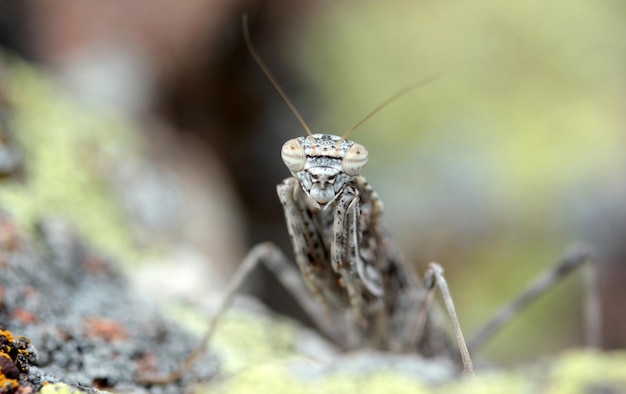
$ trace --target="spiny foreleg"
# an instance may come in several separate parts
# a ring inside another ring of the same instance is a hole
[[[341,338],[341,328],[343,321],[343,316],[339,316],[336,312],[328,303],[326,298],[322,294],[322,290],[327,294],[336,294],[340,293],[339,285],[334,277],[332,270],[328,265],[328,258],[321,235],[317,229],[306,204],[306,199],[297,178],[288,178],[276,187],[279,198],[283,206],[287,227],[291,240],[295,258],[307,288],[324,311],[325,319],[315,315],[310,315],[321,329],[341,346],[345,343],[345,337]],[[330,327],[335,327],[331,331]]]
[[[362,257],[360,249],[362,242],[362,233],[360,227],[360,211],[358,191],[353,187],[346,187],[336,202],[334,210],[331,249],[331,264],[334,271],[341,276],[342,284],[347,293],[350,304],[350,316],[354,322],[352,334],[357,336],[352,341],[352,345],[357,345],[364,340],[363,333],[372,329],[371,324],[378,324],[378,321],[372,321],[372,317],[380,315],[377,311],[381,312],[384,307],[382,299],[384,292],[381,275],[374,265]]]

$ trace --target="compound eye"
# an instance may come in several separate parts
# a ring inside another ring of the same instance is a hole
[[[342,161],[342,167],[344,172],[348,175],[353,176],[358,175],[363,168],[367,164],[368,158],[368,153],[364,146],[356,143],[346,152]]]
[[[291,139],[286,142],[282,147],[281,152],[281,156],[283,161],[289,170],[293,173],[299,172],[304,168],[306,161],[306,157],[304,149],[299,142],[295,139]]]

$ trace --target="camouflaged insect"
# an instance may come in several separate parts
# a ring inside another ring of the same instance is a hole
[[[282,146],[281,157],[292,175],[277,186],[278,194],[283,207],[296,261],[309,291],[324,309],[323,313],[314,313],[314,320],[327,319],[315,322],[337,343],[346,348],[364,347],[402,352],[421,350],[424,354],[441,354],[449,351],[441,330],[434,328],[435,320],[431,318],[420,323],[419,315],[428,313],[423,307],[430,289],[420,285],[415,274],[400,259],[396,249],[385,234],[381,222],[383,207],[379,197],[360,174],[368,159],[368,153],[364,146],[339,136],[327,134],[317,134],[289,140]],[[430,277],[442,272],[438,266],[432,266]],[[465,368],[471,371],[469,356]]]
[[[436,76],[426,78],[399,91],[386,100],[342,136],[327,134],[312,134],[308,126],[251,44],[244,16],[244,39],[252,56],[276,88],[308,134],[288,141],[282,146],[281,157],[292,175],[277,186],[299,273],[273,243],[263,243],[252,248],[227,286],[224,300],[211,321],[200,346],[173,372],[165,376],[139,379],[150,384],[164,384],[180,378],[206,349],[220,319],[228,308],[242,282],[259,263],[264,263],[277,277],[312,319],[321,332],[344,350],[364,348],[395,352],[418,353],[424,356],[442,356],[459,360],[465,373],[473,373],[473,364],[459,324],[451,295],[440,264],[430,263],[421,279],[403,259],[384,231],[381,221],[383,206],[378,196],[360,174],[368,159],[368,153],[364,146],[346,139],[357,128],[378,111],[402,95],[432,81]],[[596,348],[600,343],[600,302],[593,248],[576,243],[558,263],[539,276],[514,300],[500,309],[470,341],[470,348],[475,349],[520,311],[570,273],[587,263],[585,313],[587,343]],[[441,322],[441,311],[432,305],[436,287],[440,290],[444,306],[450,320],[457,346],[451,346]]]

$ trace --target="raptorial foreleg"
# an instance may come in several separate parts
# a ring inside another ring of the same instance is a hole
[[[331,264],[334,271],[341,276],[342,284],[345,288],[348,295],[351,311],[351,316],[360,328],[362,329],[367,327],[367,320],[365,315],[366,307],[366,302],[363,296],[363,284],[359,279],[356,261],[359,257],[358,247],[359,243],[358,224],[355,220],[350,220],[350,216],[354,217],[358,217],[359,202],[357,189],[351,187],[346,187],[336,203],[334,216],[331,246]],[[350,234],[356,234],[356,238],[351,238]]]
[[[277,188],[278,195],[283,207],[288,231],[290,236],[295,258],[303,278],[303,282],[309,290],[314,299],[323,307],[331,326],[337,326],[337,316],[322,294],[322,289],[328,294],[338,293],[339,286],[330,267],[328,267],[328,258],[321,235],[317,230],[314,223],[307,210],[304,194],[296,178],[286,178]]]

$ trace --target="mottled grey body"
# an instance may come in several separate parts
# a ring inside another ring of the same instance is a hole
[[[431,341],[426,334],[434,330],[419,330],[413,326],[418,324],[417,314],[426,294],[414,273],[400,258],[397,250],[386,235],[381,222],[383,206],[378,196],[359,173],[367,161],[367,152],[363,146],[337,136],[326,134],[317,134],[290,140],[283,146],[282,157],[293,176],[283,181],[277,188],[279,197],[284,209],[295,258],[309,291],[324,309],[324,313],[331,321],[333,340],[346,347],[370,347],[383,350],[414,351],[419,342]],[[440,352],[444,342],[440,334],[436,340]],[[432,319],[428,319],[427,328],[432,327]]]

